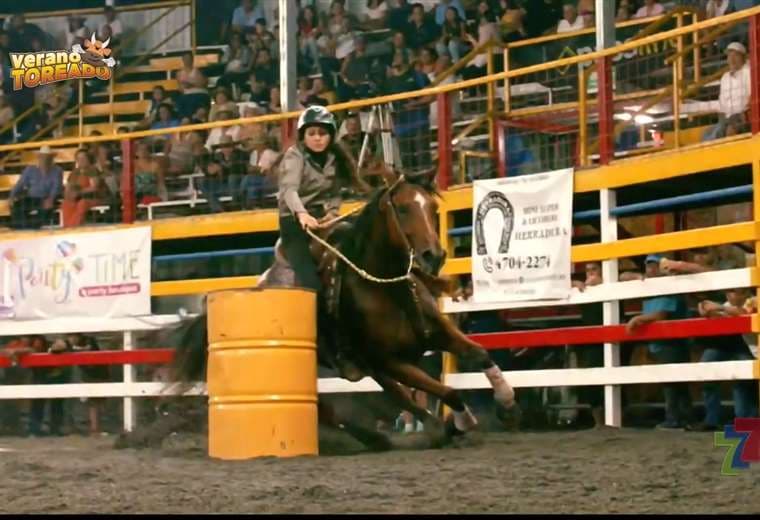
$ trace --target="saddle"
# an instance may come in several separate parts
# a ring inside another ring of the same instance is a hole
[[[313,240],[310,247],[313,258],[316,260],[318,270],[323,286],[323,294],[319,295],[324,299],[328,313],[333,319],[338,317],[340,289],[341,289],[340,262],[338,257]],[[297,285],[294,271],[287,258],[280,239],[278,239],[274,248],[275,262],[261,277],[258,285],[259,287],[288,286],[292,287]],[[320,234],[321,238],[330,244],[336,246],[350,233],[353,226],[348,221],[343,221]]]

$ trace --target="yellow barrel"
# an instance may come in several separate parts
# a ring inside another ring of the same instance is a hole
[[[209,355],[207,377],[209,401],[209,457],[223,459],[247,459],[262,456],[318,455],[316,329],[316,294],[309,290],[282,288],[218,291],[208,296]]]

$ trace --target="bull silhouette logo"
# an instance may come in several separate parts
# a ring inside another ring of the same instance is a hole
[[[81,45],[77,44],[72,47],[73,52],[80,54],[83,63],[87,63],[96,67],[101,66],[114,67],[116,62],[111,56],[112,50],[108,47],[110,43],[110,37],[104,42],[97,40],[94,32],[89,40],[84,40],[84,49]]]
[[[496,209],[502,214],[503,222],[500,244],[497,252],[502,255],[508,253],[512,233],[514,224],[514,211],[512,205],[505,195],[500,192],[492,191],[481,201],[477,208],[475,226],[475,236],[477,255],[484,255],[488,254],[483,226],[486,215],[492,210]]]

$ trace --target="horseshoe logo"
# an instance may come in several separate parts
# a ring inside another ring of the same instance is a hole
[[[488,255],[483,228],[483,223],[486,216],[492,209],[497,209],[502,213],[503,221],[502,235],[498,251],[501,254],[506,254],[509,248],[509,244],[514,223],[514,215],[513,206],[506,197],[500,192],[492,191],[481,201],[476,212],[475,233],[477,252],[478,255]]]

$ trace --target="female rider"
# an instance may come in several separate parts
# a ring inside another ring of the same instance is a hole
[[[285,255],[294,270],[298,285],[320,292],[321,284],[316,263],[309,250],[311,239],[304,230],[320,230],[324,223],[337,216],[342,200],[342,189],[354,186],[363,191],[367,188],[357,177],[355,163],[348,153],[336,142],[337,125],[334,116],[324,107],[315,105],[308,108],[301,114],[297,123],[298,141],[285,152],[279,165],[279,190],[278,197],[280,236]],[[358,368],[346,358],[341,343],[337,342],[338,350],[336,364],[343,377],[350,380],[362,378]],[[319,319],[321,332],[331,335],[333,325],[325,322],[325,314],[320,297]]]

